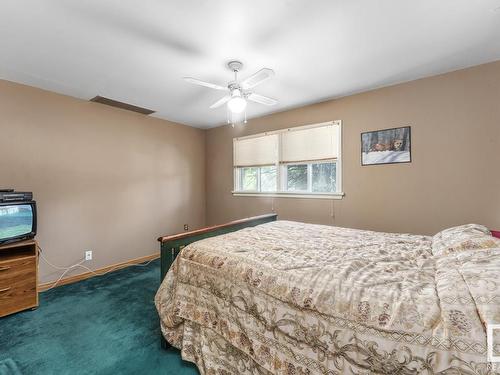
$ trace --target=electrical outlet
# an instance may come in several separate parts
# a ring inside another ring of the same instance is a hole
[[[87,261],[92,260],[92,251],[86,251],[85,254],[85,260]]]
[[[187,231],[189,230],[189,225],[188,224],[184,224],[184,230]]]

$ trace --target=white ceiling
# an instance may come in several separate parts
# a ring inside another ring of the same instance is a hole
[[[186,75],[225,85],[232,75],[224,66],[229,59],[241,59],[245,65],[241,77],[248,76],[264,66],[274,69],[277,75],[257,88],[256,92],[279,99],[279,105],[271,107],[250,103],[248,109],[249,118],[327,99],[500,59],[500,0],[209,0],[105,0],[3,0],[0,5],[0,78],[18,82],[85,99],[99,95],[155,110],[154,116],[202,128],[223,124],[226,118],[225,108],[207,109],[224,93],[186,83],[181,78]]]

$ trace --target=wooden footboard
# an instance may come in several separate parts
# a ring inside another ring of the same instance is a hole
[[[161,281],[162,281],[177,256],[183,248],[191,243],[207,238],[239,230],[247,227],[251,227],[273,221],[277,221],[277,214],[267,214],[265,215],[257,216],[238,220],[223,224],[204,228],[197,230],[182,233],[173,235],[159,237],[158,240],[160,242],[161,252]],[[161,344],[163,348],[168,348],[169,344],[162,338]]]

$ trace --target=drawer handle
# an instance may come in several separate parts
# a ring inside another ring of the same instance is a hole
[[[0,293],[9,291],[11,289],[9,286],[8,288],[0,289]]]
[[[8,266],[3,266],[5,267],[0,267],[0,271],[6,271],[10,269],[12,267]]]

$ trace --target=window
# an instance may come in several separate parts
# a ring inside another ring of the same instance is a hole
[[[315,197],[339,198],[343,195],[341,187],[341,121],[327,123],[287,129],[233,139],[234,182],[234,195],[257,195]]]
[[[243,167],[245,168],[241,168],[240,176],[241,180],[240,184],[242,192],[243,191],[258,191],[258,178],[259,168],[253,167]]]
[[[322,192],[326,191],[331,192],[336,192],[336,162],[328,162],[326,163],[317,163],[311,165],[312,173],[312,192]]]
[[[260,167],[244,167],[240,168],[239,176],[240,178],[239,184],[241,191],[260,192],[275,192],[277,189],[277,175],[275,166],[264,166]]]
[[[288,164],[283,171],[283,175],[286,176],[284,180],[286,183],[282,190],[290,192],[317,193],[336,193],[336,161],[327,161],[323,162],[298,164]]]
[[[259,180],[260,191],[265,192],[272,192],[276,191],[277,187],[277,171],[276,166],[268,166],[259,168],[260,174],[260,182]]]
[[[309,169],[307,164],[289,164],[291,165],[286,165],[285,169],[286,177],[285,182],[286,180],[286,186],[285,190],[290,191],[308,191],[308,169]]]

